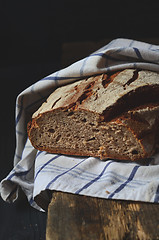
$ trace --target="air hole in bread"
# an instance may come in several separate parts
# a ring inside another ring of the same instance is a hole
[[[49,129],[48,130],[49,133],[54,133],[55,131],[55,130],[51,128]]]
[[[94,132],[99,132],[100,130],[96,128],[91,130]]]
[[[91,141],[95,140],[95,137],[93,137],[89,139],[86,141]]]
[[[68,116],[72,116],[74,113],[75,112],[70,112],[66,115]]]
[[[138,152],[135,148],[133,151],[132,149],[132,154],[135,155],[139,154],[138,153]]]
[[[56,139],[56,143],[57,142],[61,139],[61,135],[58,135]]]
[[[80,121],[85,122],[87,121],[86,118],[84,118]]]

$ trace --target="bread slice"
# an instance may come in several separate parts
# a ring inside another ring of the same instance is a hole
[[[52,153],[56,153],[72,155],[89,156],[99,157],[101,159],[112,158],[124,160],[130,160],[134,161],[151,156],[156,150],[158,141],[157,137],[159,110],[159,73],[141,70],[128,69],[111,74],[103,74],[85,79],[59,88],[54,91],[40,108],[33,114],[32,119],[28,124],[28,135],[33,146],[40,150]]]

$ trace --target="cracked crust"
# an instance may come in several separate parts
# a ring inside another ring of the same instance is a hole
[[[159,109],[159,74],[154,72],[148,71],[129,69],[109,74],[103,74],[95,76],[58,88],[51,94],[47,100],[33,115],[32,119],[28,125],[28,135],[32,143],[35,148],[53,153],[59,153],[63,154],[98,157],[102,159],[109,158],[124,159],[136,161],[142,158],[146,158],[153,154],[156,150]]]

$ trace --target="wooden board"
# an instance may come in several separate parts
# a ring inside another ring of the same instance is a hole
[[[46,235],[46,240],[60,240],[64,239],[65,240],[69,239],[74,240],[101,240],[108,239],[115,240],[126,239],[130,240],[141,239],[145,240],[154,239],[159,239],[159,205],[157,204],[146,203],[125,201],[121,201],[109,200],[84,196],[75,195],[67,193],[54,192],[51,202],[48,209],[48,213]]]

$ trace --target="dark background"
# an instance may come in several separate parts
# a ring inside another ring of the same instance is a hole
[[[117,1],[113,0],[109,1],[102,1],[86,0],[82,1],[76,0],[57,1],[53,0],[46,1],[40,0],[36,1],[32,0],[22,1],[0,0],[0,76],[1,86],[0,103],[1,113],[0,124],[1,128],[0,141],[0,162],[1,166],[0,175],[0,180],[4,178],[12,168],[15,145],[14,124],[14,109],[16,96],[28,86],[47,75],[61,68],[61,58],[63,49],[62,47],[64,43],[87,42],[97,42],[106,39],[112,39],[120,37],[129,38],[138,40],[143,39],[159,39],[159,28],[158,5],[154,4],[154,1],[141,1],[137,0],[131,1]],[[31,208],[23,197],[23,200],[19,200],[15,203],[10,205],[4,202],[0,198],[0,239],[17,239],[45,239],[46,218],[47,214],[38,212],[37,210]],[[76,55],[76,51],[72,51],[72,56]]]

